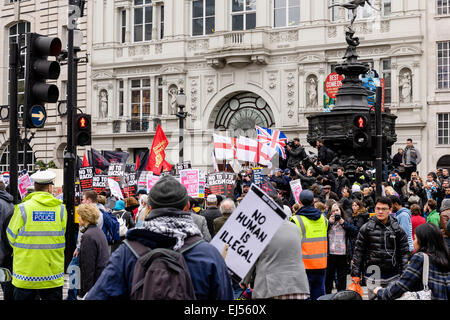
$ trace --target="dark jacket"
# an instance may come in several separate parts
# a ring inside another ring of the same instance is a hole
[[[187,264],[193,284],[197,300],[233,300],[233,293],[231,279],[223,258],[218,250],[213,246],[206,242],[202,242],[183,254]],[[129,299],[131,289],[136,257],[126,245],[122,244],[111,256],[106,267],[94,286],[86,296],[86,300]],[[176,243],[176,239],[145,229],[145,226],[129,230],[127,233],[126,238],[133,241],[137,241],[150,248],[172,248]],[[173,208],[152,209],[152,217],[147,217],[147,220],[159,216],[170,215],[172,216],[190,214]]]
[[[80,296],[84,296],[92,287],[100,276],[103,270],[106,266],[109,258],[109,249],[105,234],[95,225],[89,225],[82,235],[79,258],[80,260],[79,264],[81,273],[81,287]]]
[[[205,217],[207,222],[208,229],[212,238],[215,234],[214,229],[214,225],[213,223],[214,219],[218,218],[218,217],[222,216],[221,212],[220,211],[217,207],[209,207],[204,210],[200,211],[199,214]]]
[[[300,215],[304,216],[309,219],[314,220],[318,220],[322,214],[322,212],[318,209],[312,206],[303,206],[297,211],[296,215]]]
[[[8,226],[10,220],[14,212],[13,198],[10,194],[5,191],[0,191],[0,267],[8,268],[10,271],[12,268],[12,255],[13,251],[6,236],[6,230]]]
[[[334,158],[335,157],[335,153],[330,149],[323,145],[318,149],[318,160],[324,165],[330,164]]]
[[[381,222],[374,215],[368,222],[361,227],[357,237],[354,255],[352,260],[351,275],[357,277],[361,277],[367,267],[371,265],[375,265],[379,267],[382,274],[401,274],[407,266],[410,254],[407,236],[396,219],[390,216],[386,226]]]
[[[300,162],[307,157],[306,153],[303,147],[299,145],[300,146],[293,146],[291,150],[286,149],[287,159],[287,167],[292,169],[298,167],[299,167]]]
[[[392,165],[395,167],[399,167],[403,160],[403,155],[399,153],[397,153],[393,156],[392,161]]]
[[[351,191],[351,185],[349,180],[347,177],[343,176],[340,177],[338,176],[335,181],[335,186],[336,194],[340,197],[342,197],[342,193],[341,192],[344,186],[347,186]]]
[[[364,196],[362,201],[365,207],[366,209],[367,207],[368,212],[374,212],[375,203],[374,202],[373,197],[370,195],[366,195],[368,196]]]

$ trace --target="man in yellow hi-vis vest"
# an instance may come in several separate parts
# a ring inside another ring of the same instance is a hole
[[[43,300],[62,300],[64,280],[64,260],[65,234],[67,219],[67,212],[61,201],[52,196],[52,185],[56,175],[53,171],[39,171],[30,177],[34,182],[35,191],[27,196],[16,208],[7,229],[7,237],[13,249],[13,272],[14,300],[34,300],[38,294]]]
[[[302,252],[303,260],[309,283],[310,289],[310,296],[312,300],[316,300],[320,296],[325,295],[325,273],[327,266],[327,246],[328,248],[327,237],[328,221],[322,214],[320,210],[316,209],[313,205],[314,201],[314,194],[309,190],[303,190],[300,194],[299,201],[302,206],[296,214],[289,219],[293,222],[301,229],[302,239]]]

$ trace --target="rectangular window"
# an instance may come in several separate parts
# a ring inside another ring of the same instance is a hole
[[[384,78],[385,82],[385,103],[387,104],[391,103],[391,59],[384,59],[380,62],[382,62],[382,77]]]
[[[163,4],[160,8],[160,39],[163,39],[164,37],[164,6]]]
[[[163,81],[162,77],[158,77],[157,80],[157,116],[162,115],[163,111]]]
[[[391,14],[391,0],[383,0],[383,16],[390,16]]]
[[[334,22],[338,20],[339,16],[339,7],[337,6],[330,8],[330,21]],[[330,6],[335,4],[339,4],[339,0],[330,0],[329,3]]]
[[[147,41],[153,40],[152,39],[153,12],[153,7],[151,4],[151,0],[134,0],[134,42]]]
[[[438,144],[441,145],[446,145],[450,144],[450,113],[441,113],[443,114],[438,114]]]
[[[450,89],[450,41],[445,42],[437,42],[437,49],[438,59],[437,64],[438,68],[437,72],[438,78],[438,89]]]
[[[215,0],[197,0],[192,2],[192,35],[195,36],[213,34],[215,30]]]
[[[232,6],[231,19],[232,31],[241,30],[248,30],[256,28],[256,0],[231,0]]]
[[[124,113],[124,82],[125,81],[121,80],[119,82],[119,117],[123,117]]]
[[[135,79],[131,80],[131,119],[147,119],[150,115],[150,81],[149,77],[144,79]]]
[[[446,15],[450,14],[450,0],[437,0],[437,14],[440,15]]]
[[[121,13],[121,43],[125,43],[126,41],[126,10],[122,10]]]
[[[274,5],[274,28],[281,27],[297,26],[300,22],[300,0],[275,0]]]

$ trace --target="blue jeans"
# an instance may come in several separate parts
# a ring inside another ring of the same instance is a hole
[[[78,289],[69,287],[68,291],[68,295],[66,299],[67,300],[77,300],[77,295]],[[69,265],[70,266],[72,265],[79,266],[79,257],[77,256],[78,257],[73,257],[73,258]],[[69,273],[69,280],[71,275]],[[69,286],[71,285],[69,282]],[[78,280],[80,280],[79,278]]]
[[[232,286],[233,290],[234,300],[237,300],[240,296],[244,290],[244,289],[241,288],[238,282],[236,282],[233,280]]]
[[[306,270],[307,275],[310,289],[310,299],[312,300],[316,300],[321,296],[325,295],[325,277],[326,271],[324,270]]]

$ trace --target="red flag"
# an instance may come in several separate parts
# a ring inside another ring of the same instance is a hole
[[[139,155],[137,155],[137,158],[135,168],[135,172],[137,172],[139,168],[140,164],[139,161],[140,163],[139,159]]]
[[[83,159],[82,167],[89,167],[89,165],[90,165],[88,160],[86,156],[86,154],[84,154]]]
[[[163,168],[173,168],[165,159],[165,151],[164,151],[168,144],[168,140],[165,135],[159,123],[155,135],[152,145],[149,160],[146,167],[146,171],[151,171],[155,174],[159,175]]]

